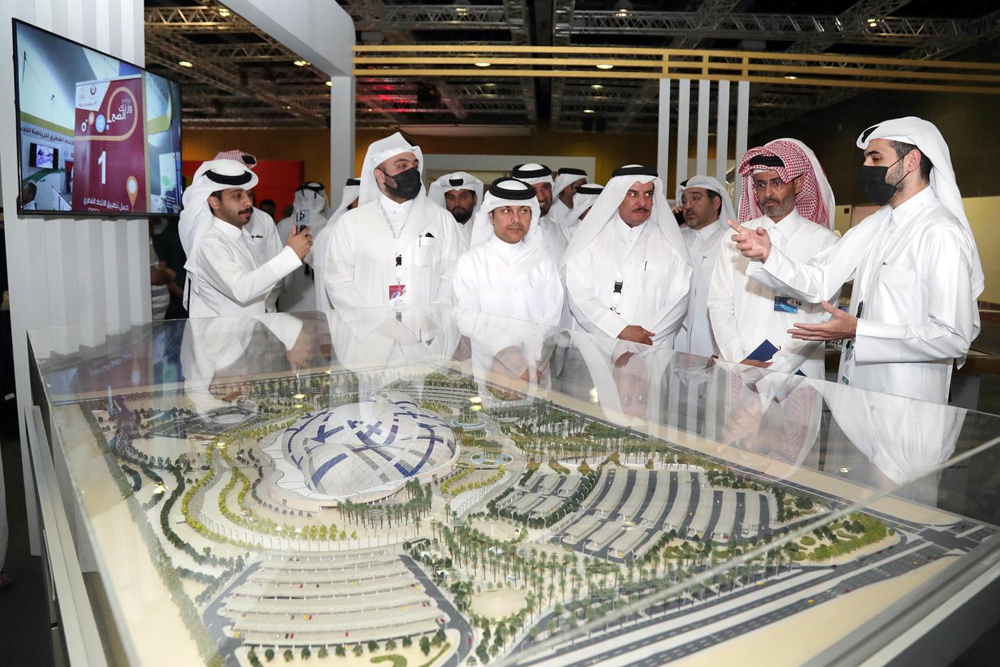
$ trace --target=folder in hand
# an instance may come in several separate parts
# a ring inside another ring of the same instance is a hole
[[[747,356],[747,359],[766,363],[772,359],[774,354],[781,349],[768,340],[766,338],[760,345]],[[801,370],[797,370],[794,375],[806,376]]]

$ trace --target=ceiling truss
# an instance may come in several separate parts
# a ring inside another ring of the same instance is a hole
[[[487,0],[490,4],[420,4],[390,0],[338,0],[355,21],[358,43],[389,44],[453,43],[458,55],[462,45],[644,46],[734,49],[745,43],[762,50],[796,53],[864,53],[916,59],[946,59],[1000,33],[1000,10],[979,17],[925,18],[906,15],[908,0],[859,0],[837,15],[750,12],[741,0],[691,0],[686,11],[637,11],[615,8],[608,0],[607,9],[579,8],[576,0],[529,3],[524,0]],[[199,0],[199,6],[170,6],[171,0],[145,0],[147,63],[184,83],[185,124],[196,127],[308,127],[329,126],[329,91],[325,75],[216,0]],[[655,131],[658,93],[657,81],[619,81],[553,78],[537,89],[533,77],[489,79],[485,70],[482,77],[357,78],[356,127],[363,129],[389,128],[411,123],[477,123],[534,124],[539,122],[539,98],[554,130]],[[856,90],[784,88],[756,85],[751,88],[751,132],[766,129],[809,111],[848,99]],[[552,13],[539,18],[539,7]]]

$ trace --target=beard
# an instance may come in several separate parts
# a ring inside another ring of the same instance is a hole
[[[456,208],[451,211],[453,216],[458,223],[463,224],[467,223],[471,218],[473,213],[471,209]]]

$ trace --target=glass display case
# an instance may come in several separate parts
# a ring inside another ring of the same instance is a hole
[[[651,665],[697,660],[784,665],[904,661],[916,650],[927,665],[949,657],[924,645],[993,592],[999,564],[997,529],[1000,418],[585,334],[449,308],[361,310],[163,322],[103,333],[74,327],[30,332],[35,400],[32,453],[49,555],[70,662],[148,665],[307,663],[357,665]],[[961,632],[950,633],[950,648],[962,646]],[[965,620],[964,633],[974,636],[978,622]]]

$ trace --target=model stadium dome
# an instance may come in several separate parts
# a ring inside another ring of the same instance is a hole
[[[310,491],[332,499],[359,501],[372,500],[390,495],[414,478],[430,479],[451,469],[458,453],[454,432],[439,417],[422,409],[406,393],[386,390],[374,394],[367,400],[305,415],[286,430],[282,440],[282,456],[303,475],[304,486]]]

